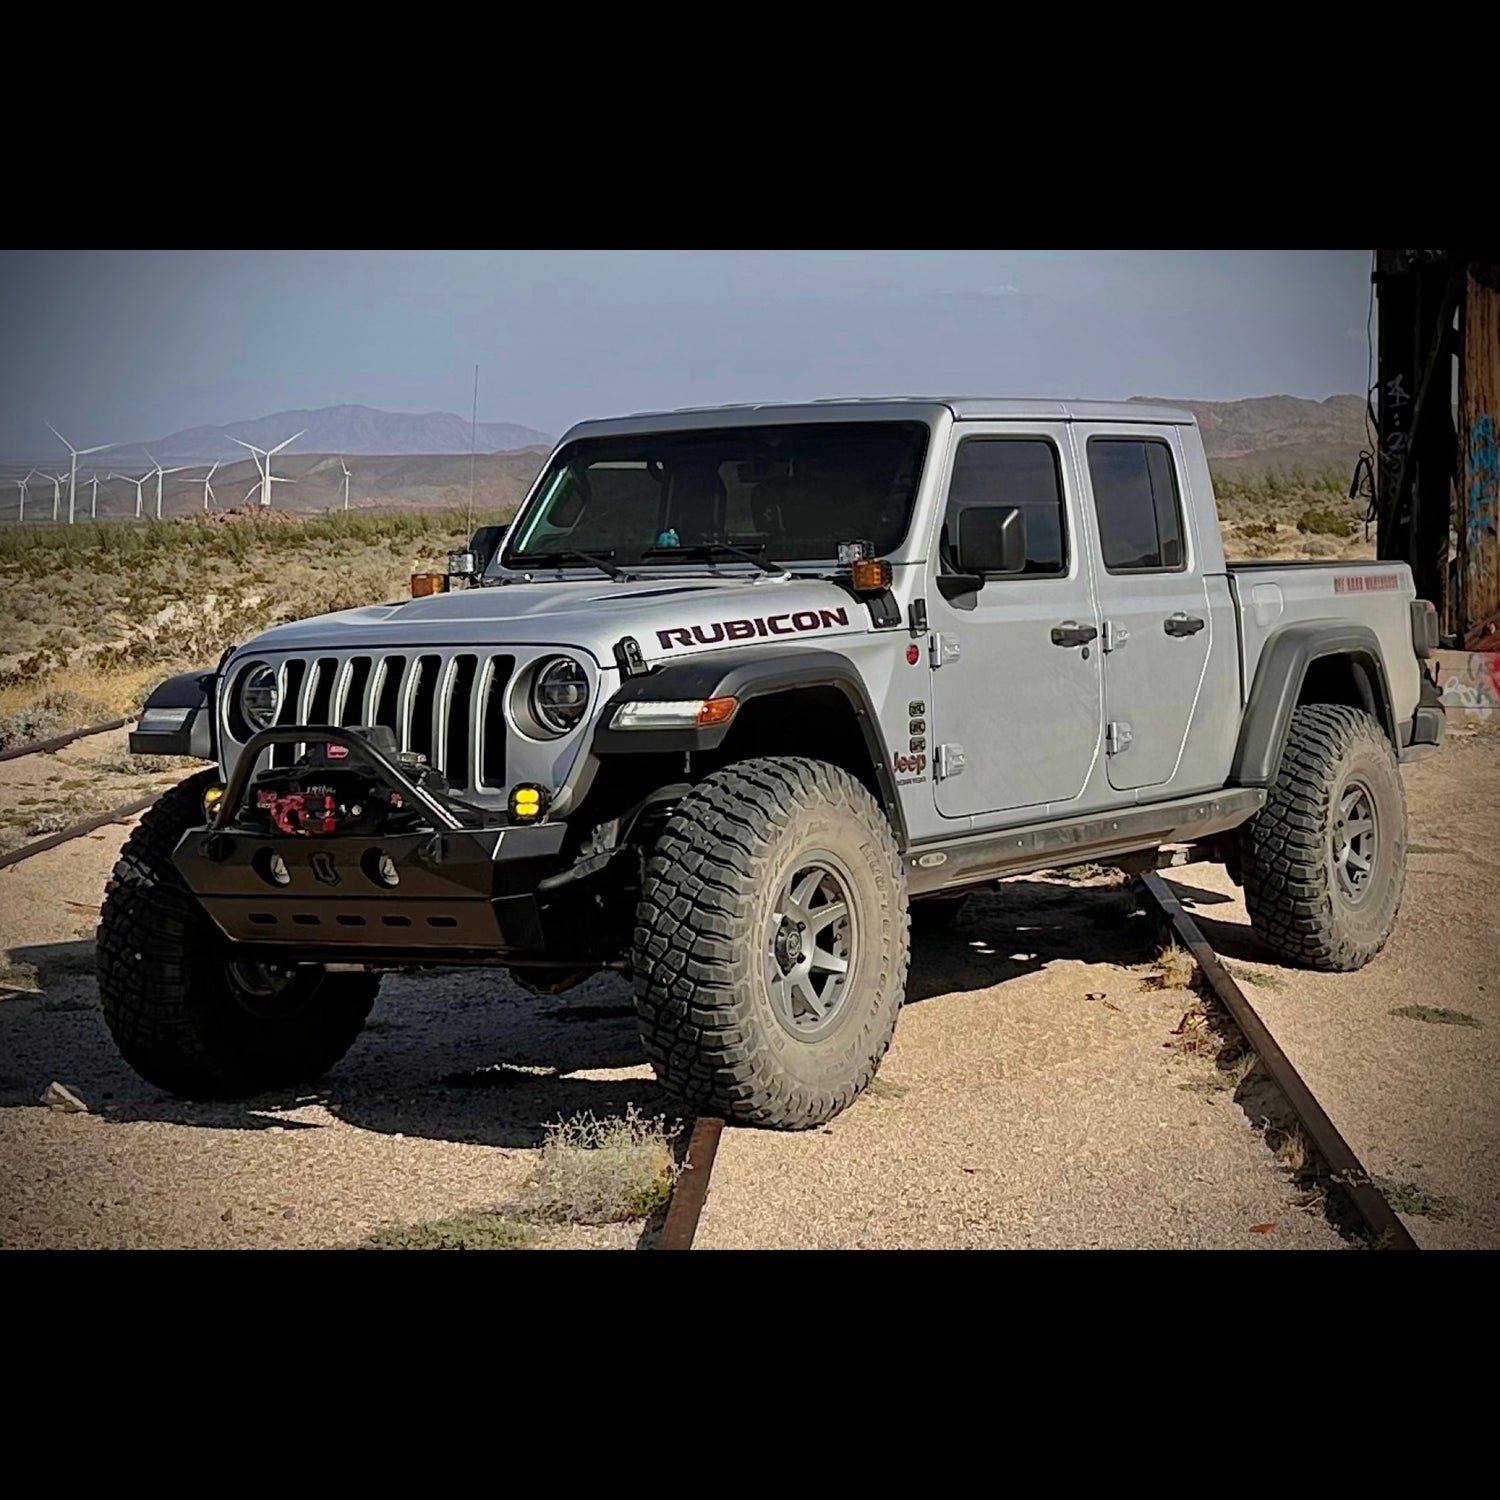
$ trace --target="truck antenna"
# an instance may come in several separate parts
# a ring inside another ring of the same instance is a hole
[[[467,525],[467,535],[473,535],[475,515],[475,460],[477,441],[477,407],[479,376],[479,366],[476,361],[474,374],[473,403],[471,422],[471,450],[470,483]]]

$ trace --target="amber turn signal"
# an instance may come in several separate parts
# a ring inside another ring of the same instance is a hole
[[[893,577],[891,564],[886,559],[862,559],[853,563],[851,569],[852,586],[856,592],[879,592],[889,587]]]
[[[210,785],[203,793],[202,803],[205,815],[211,820],[215,815],[224,795],[226,787],[218,785]]]
[[[738,698],[731,696],[711,698],[703,702],[696,715],[696,722],[699,727],[709,727],[726,723],[735,713],[738,706]]]
[[[419,573],[411,575],[410,585],[412,597],[424,597],[448,591],[448,576],[440,573]]]

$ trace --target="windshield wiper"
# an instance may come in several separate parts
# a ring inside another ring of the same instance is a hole
[[[777,576],[787,575],[789,570],[780,564],[763,558],[755,551],[724,542],[711,542],[697,545],[656,547],[645,549],[640,555],[642,560],[663,560],[675,557],[685,557],[692,560],[712,560],[715,555],[727,554],[752,564],[767,573]],[[757,551],[763,552],[765,547],[763,543]]]
[[[506,566],[536,567],[555,563],[559,568],[567,561],[581,562],[594,567],[613,579],[627,579],[631,577],[626,570],[615,565],[612,560],[615,554],[613,549],[600,555],[572,549],[513,554],[508,560],[503,560]]]

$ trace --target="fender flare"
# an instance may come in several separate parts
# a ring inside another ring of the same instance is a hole
[[[1274,631],[1262,650],[1244,714],[1229,779],[1232,785],[1269,787],[1278,773],[1292,716],[1313,662],[1333,656],[1350,659],[1366,710],[1377,720],[1398,753],[1400,745],[1389,684],[1379,640],[1369,626],[1336,619],[1294,622]]]
[[[593,754],[601,756],[663,752],[679,753],[717,749],[731,732],[736,720],[700,729],[618,730],[610,727],[616,709],[623,703],[643,701],[691,701],[732,695],[741,703],[806,688],[832,688],[840,692],[852,709],[876,775],[880,799],[898,834],[904,832],[904,820],[879,722],[860,672],[844,656],[826,649],[782,646],[772,648],[742,648],[714,651],[657,666],[648,673],[627,678],[603,708],[592,741]]]
[[[130,753],[148,755],[181,755],[208,761],[217,761],[217,739],[214,722],[215,671],[203,673],[183,673],[168,679],[157,687],[147,699],[137,728],[129,734]]]

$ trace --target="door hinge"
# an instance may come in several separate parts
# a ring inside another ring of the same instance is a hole
[[[935,632],[930,639],[930,660],[932,668],[938,668],[948,663],[957,661],[962,653],[959,638],[951,633]]]
[[[933,765],[934,779],[938,781],[961,774],[965,765],[965,754],[963,746],[958,742],[939,744],[935,747]]]
[[[1133,734],[1129,722],[1112,721],[1107,725],[1106,748],[1108,754],[1118,754],[1128,749],[1133,741]]]
[[[1103,652],[1108,653],[1123,648],[1129,638],[1129,632],[1113,621],[1104,620],[1101,645]]]

